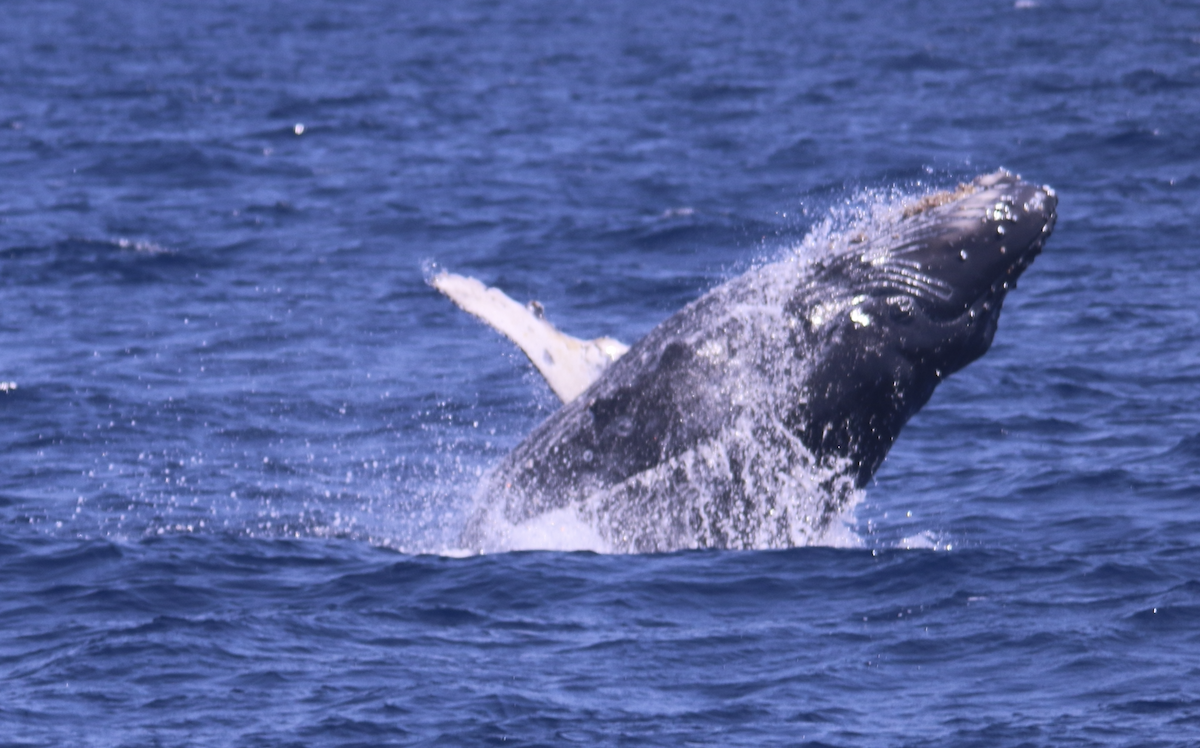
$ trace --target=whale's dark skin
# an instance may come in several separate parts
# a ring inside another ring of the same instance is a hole
[[[1056,201],[1053,191],[999,171],[951,193],[938,193],[915,203],[869,237],[850,237],[841,251],[804,266],[766,265],[711,291],[662,323],[621,357],[591,387],[544,422],[499,465],[483,488],[478,509],[463,535],[464,547],[482,549],[503,542],[488,536],[497,519],[515,526],[552,510],[571,507],[616,550],[646,552],[691,547],[751,547],[796,545],[817,540],[854,492],[869,482],[907,421],[928,401],[938,383],[988,351],[1006,293],[1042,248],[1054,225]]]

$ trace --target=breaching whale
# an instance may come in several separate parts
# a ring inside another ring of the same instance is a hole
[[[609,551],[650,552],[703,547],[745,548],[786,547],[818,543],[875,473],[904,424],[928,401],[939,382],[985,353],[993,340],[1003,299],[1052,233],[1056,215],[1056,193],[1001,170],[946,191],[895,204],[867,222],[807,240],[805,250],[757,267],[699,297],[629,348],[612,339],[578,340],[554,330],[535,303],[526,307],[472,279],[441,272],[430,283],[519,344],[565,404],[518,445],[483,481],[461,545],[472,551],[505,550],[521,528],[556,522],[582,523]]]

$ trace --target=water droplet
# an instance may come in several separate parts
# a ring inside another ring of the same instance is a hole
[[[298,136],[303,134],[305,130],[305,125],[302,123],[296,123],[293,128],[294,134]]]
[[[871,323],[871,317],[858,308],[854,308],[850,313],[850,320],[860,327],[868,327]]]
[[[959,252],[961,260],[965,261],[968,259],[968,255],[967,251],[964,249]]]

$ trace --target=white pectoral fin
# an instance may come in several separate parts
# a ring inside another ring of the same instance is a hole
[[[459,307],[482,320],[509,338],[525,353],[563,403],[572,401],[595,381],[609,365],[628,350],[627,346],[609,337],[586,341],[561,333],[543,318],[537,305],[523,306],[496,288],[490,288],[475,279],[443,272],[431,278],[430,284],[455,302]]]

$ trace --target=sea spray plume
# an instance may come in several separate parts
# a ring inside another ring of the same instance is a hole
[[[1002,170],[947,191],[904,201],[884,201],[847,223],[832,221],[815,228],[798,251],[781,260],[760,266],[712,290],[671,317],[590,379],[567,391],[566,403],[504,459],[483,483],[461,541],[465,550],[484,551],[531,547],[580,547],[619,552],[649,552],[702,547],[747,548],[787,547],[830,542],[906,422],[927,402],[939,381],[984,354],[991,344],[1004,296],[1041,249],[1055,224],[1055,193]],[[442,274],[432,284],[516,340],[552,383],[560,367],[553,356],[599,343],[564,337],[536,315],[475,281]],[[485,292],[513,306],[493,315],[471,302]]]

